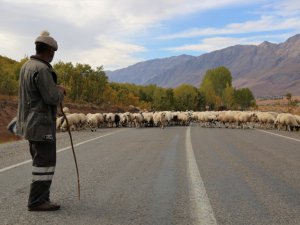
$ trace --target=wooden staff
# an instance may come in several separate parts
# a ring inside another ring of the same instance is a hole
[[[60,106],[61,112],[63,116],[66,121],[67,125],[67,128],[69,135],[71,143],[72,150],[74,158],[76,168],[77,176],[78,192],[78,197],[80,201],[80,184],[79,173],[77,161],[75,151],[74,149],[72,137],[70,129],[69,122],[64,112],[63,111],[63,106],[61,101]]]

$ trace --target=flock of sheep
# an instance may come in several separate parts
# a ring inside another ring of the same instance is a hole
[[[195,112],[191,111],[181,112],[165,111],[132,113],[128,112],[122,113],[98,113],[92,114],[90,113],[86,115],[82,113],[70,113],[69,109],[66,106],[63,110],[65,113],[69,122],[70,128],[72,131],[86,129],[91,129],[91,131],[95,131],[99,128],[110,127],[159,127],[163,128],[167,126],[179,125],[186,126],[192,122],[197,123],[203,127],[213,127],[240,128],[244,129],[257,127],[267,129],[283,129],[289,131],[298,131],[300,127],[300,116],[287,113],[266,112],[252,111],[211,111]],[[56,123],[57,131],[61,131],[63,132],[67,130],[67,124],[63,117],[58,117]]]

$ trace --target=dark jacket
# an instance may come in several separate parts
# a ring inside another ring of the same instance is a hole
[[[17,118],[16,131],[17,135],[23,136],[25,139],[35,141],[55,141],[56,125],[56,116],[57,106],[63,99],[63,94],[57,87],[57,77],[51,65],[35,56],[31,56],[29,60],[22,66],[19,79],[19,100]]]

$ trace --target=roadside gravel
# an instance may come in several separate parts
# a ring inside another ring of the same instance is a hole
[[[29,145],[27,140],[22,140],[1,144],[0,145],[0,169],[31,159],[29,151]],[[104,129],[99,129],[95,132],[91,132],[90,130],[85,130],[72,132],[73,142],[74,144],[82,142],[102,135],[119,130],[115,128],[106,128]],[[70,141],[69,136],[67,132],[57,133],[57,150],[70,146]]]

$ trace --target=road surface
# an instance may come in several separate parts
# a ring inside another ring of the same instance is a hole
[[[100,224],[123,225],[131,224],[152,225],[184,224],[265,225],[300,224],[300,134],[273,131],[208,128],[202,128],[198,126],[189,127],[141,128],[103,129],[95,133],[83,132],[74,133],[76,145],[76,151],[80,174],[81,188],[81,200],[78,200],[75,168],[71,150],[67,148],[68,138],[66,133],[58,135],[58,146],[57,165],[51,190],[52,200],[61,204],[61,210],[54,212],[28,212],[26,206],[31,178],[31,164],[26,141],[9,144],[11,150],[7,150],[7,145],[0,145],[0,160],[0,224]],[[19,148],[23,148],[21,153]]]

